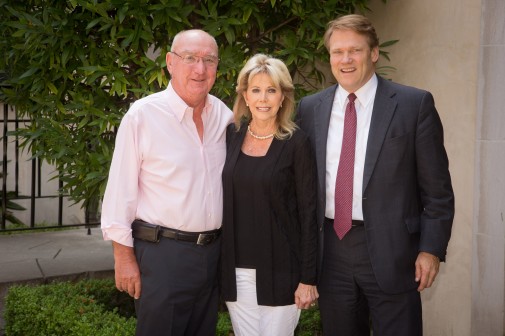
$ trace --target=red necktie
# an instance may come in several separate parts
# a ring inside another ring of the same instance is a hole
[[[348,103],[345,112],[344,127],[342,145],[335,187],[335,206],[334,229],[339,239],[343,238],[351,228],[352,224],[353,182],[355,154],[357,117],[354,102],[356,98],[356,94],[352,93],[348,97]]]

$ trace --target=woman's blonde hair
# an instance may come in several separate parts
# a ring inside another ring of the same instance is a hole
[[[294,98],[294,87],[291,76],[286,66],[281,60],[262,54],[257,54],[250,58],[240,72],[238,77],[236,90],[237,96],[233,108],[235,125],[238,132],[242,122],[250,122],[253,117],[245,101],[243,94],[248,88],[249,83],[256,74],[267,74],[271,79],[274,85],[279,88],[284,96],[284,100],[276,116],[277,128],[275,135],[276,139],[284,139],[290,137],[293,133],[297,126],[292,120],[295,105]]]

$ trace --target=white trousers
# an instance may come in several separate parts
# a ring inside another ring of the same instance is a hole
[[[230,315],[235,336],[292,336],[297,325],[301,311],[297,308],[295,304],[286,306],[263,306],[257,304],[256,285],[256,270],[252,269],[236,268],[237,288],[237,302],[226,302],[227,307]]]

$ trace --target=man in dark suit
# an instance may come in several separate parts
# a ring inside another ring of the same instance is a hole
[[[320,227],[319,268],[319,301],[324,335],[370,335],[370,318],[374,336],[393,335],[422,335],[422,316],[420,292],[432,285],[438,273],[440,261],[445,260],[454,214],[454,198],[443,139],[443,128],[431,94],[426,91],[393,83],[375,74],[375,64],[379,58],[378,39],[374,28],[368,19],[360,15],[347,15],[330,22],[324,38],[325,45],[329,52],[332,71],[338,83],[316,94],[305,97],[300,101],[297,113],[297,124],[309,135],[316,152],[318,176],[318,222]]]

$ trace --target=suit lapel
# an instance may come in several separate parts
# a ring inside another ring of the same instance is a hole
[[[363,181],[363,193],[364,193],[372,175],[376,163],[382,147],[385,137],[394,114],[396,110],[397,102],[392,98],[396,94],[388,82],[380,77],[378,77],[378,85],[373,108],[372,115],[367,145]]]
[[[230,146],[228,150],[227,157],[226,161],[230,168],[228,169],[234,170],[242,146],[246,132],[247,124],[242,124],[240,130],[237,132],[233,131],[231,139]]]
[[[314,106],[314,114],[316,156],[319,184],[320,190],[325,191],[326,179],[326,163],[327,141],[331,112],[337,85],[334,86],[325,91],[323,95],[322,95],[318,104]]]

